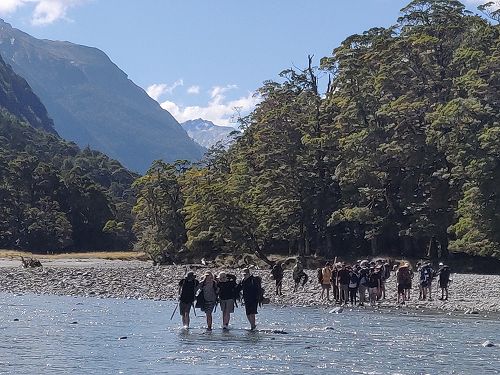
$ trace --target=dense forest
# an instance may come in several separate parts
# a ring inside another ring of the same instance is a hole
[[[312,56],[304,69],[285,69],[276,81],[265,82],[258,92],[262,100],[252,114],[240,120],[243,132],[229,148],[213,147],[200,164],[155,162],[148,172],[134,183],[138,198],[134,210],[137,247],[152,252],[185,252],[207,256],[222,252],[249,251],[264,254],[278,252],[321,255],[388,254],[412,257],[447,257],[450,251],[500,258],[500,41],[499,14],[490,3],[480,8],[482,16],[468,12],[460,2],[452,0],[415,0],[403,9],[397,23],[389,28],[376,28],[349,37],[316,67]]]
[[[324,257],[386,254],[413,257],[446,258],[451,251],[500,258],[500,12],[490,4],[480,7],[482,16],[467,11],[460,2],[452,0],[415,0],[402,10],[396,24],[389,28],[375,28],[347,38],[331,55],[320,60],[310,56],[304,69],[285,69],[275,81],[268,81],[257,91],[261,101],[250,115],[240,119],[242,133],[235,134],[233,143],[212,147],[199,164],[182,161],[172,164],[156,161],[144,176],[135,175],[101,153],[66,142],[57,135],[45,109],[25,81],[0,60],[0,247],[37,251],[104,250],[135,248],[156,256],[165,252],[175,257],[208,257],[230,252],[314,254]]]
[[[88,149],[80,150],[75,144],[64,141],[56,133],[45,108],[23,78],[17,75],[0,58],[0,248],[15,248],[40,252],[44,251],[115,249],[127,248],[133,238],[131,231],[133,218],[130,210],[135,200],[131,185],[138,176],[130,173],[117,162],[98,152]]]

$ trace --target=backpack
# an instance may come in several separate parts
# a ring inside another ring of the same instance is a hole
[[[195,308],[203,309],[205,305],[205,300],[203,290],[201,288],[196,296]]]
[[[271,271],[272,277],[275,280],[279,280],[283,278],[283,271],[280,266],[275,265],[272,269]]]
[[[317,269],[317,273],[318,283],[320,283],[321,285],[323,278],[323,273],[321,268],[319,268]]]
[[[265,290],[262,286],[262,281],[261,277],[257,276],[253,276],[253,282],[254,284],[257,289],[257,300],[260,306],[263,304],[268,304],[270,301],[270,299],[265,297],[264,294],[265,294]]]
[[[411,281],[411,276],[409,268],[405,267],[403,267],[398,270],[398,283],[410,283]]]

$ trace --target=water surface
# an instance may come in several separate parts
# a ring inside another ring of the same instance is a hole
[[[386,311],[346,310],[340,314],[329,314],[327,308],[284,308],[266,305],[258,315],[258,332],[249,332],[243,309],[237,309],[230,332],[223,332],[219,327],[210,332],[205,331],[203,317],[192,317],[192,328],[188,331],[180,329],[180,319],[177,314],[171,322],[170,316],[175,306],[173,302],[165,302],[25,295],[0,294],[0,374],[199,374],[234,374],[243,373],[280,374],[500,374],[500,347],[485,348],[481,345],[485,340],[500,341],[500,324],[498,320],[447,316],[443,314],[390,313]],[[221,316],[217,311],[215,319],[218,324]],[[286,334],[273,332],[283,330]]]

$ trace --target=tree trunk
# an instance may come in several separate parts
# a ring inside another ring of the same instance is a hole
[[[333,245],[331,233],[328,233],[327,231],[326,238],[326,256],[331,258],[333,255]]]
[[[371,248],[371,252],[372,256],[374,256],[378,254],[377,244],[377,240],[376,236],[372,236],[370,240]]]
[[[305,255],[308,256],[311,254],[310,244],[310,240],[308,236],[306,235],[305,234],[304,239],[305,243],[303,244],[305,245],[304,252]]]
[[[446,232],[444,232],[441,237],[439,243],[440,241],[440,258],[445,259],[447,259],[449,255],[448,244],[449,246],[449,241],[448,236]]]
[[[437,242],[435,236],[432,236],[432,237],[429,242],[428,248],[427,255],[430,259],[437,259],[438,257],[438,249]]]

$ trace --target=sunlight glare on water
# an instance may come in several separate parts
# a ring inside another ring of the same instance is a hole
[[[215,313],[215,329],[211,333],[204,330],[204,318],[197,312],[198,318],[192,314],[192,328],[188,331],[180,329],[180,317],[169,320],[175,304],[170,302],[141,301],[25,295],[0,294],[0,374],[140,374],[171,373],[194,374],[202,372],[213,374],[260,373],[317,374],[323,373],[352,374],[499,374],[500,347],[484,348],[481,344],[486,340],[494,341],[500,337],[500,325],[498,320],[409,313],[345,309],[342,314],[329,314],[326,308],[282,308],[274,306],[265,306],[258,315],[258,332],[248,332],[243,308],[237,309],[229,332],[224,332],[219,328],[220,312]]]

